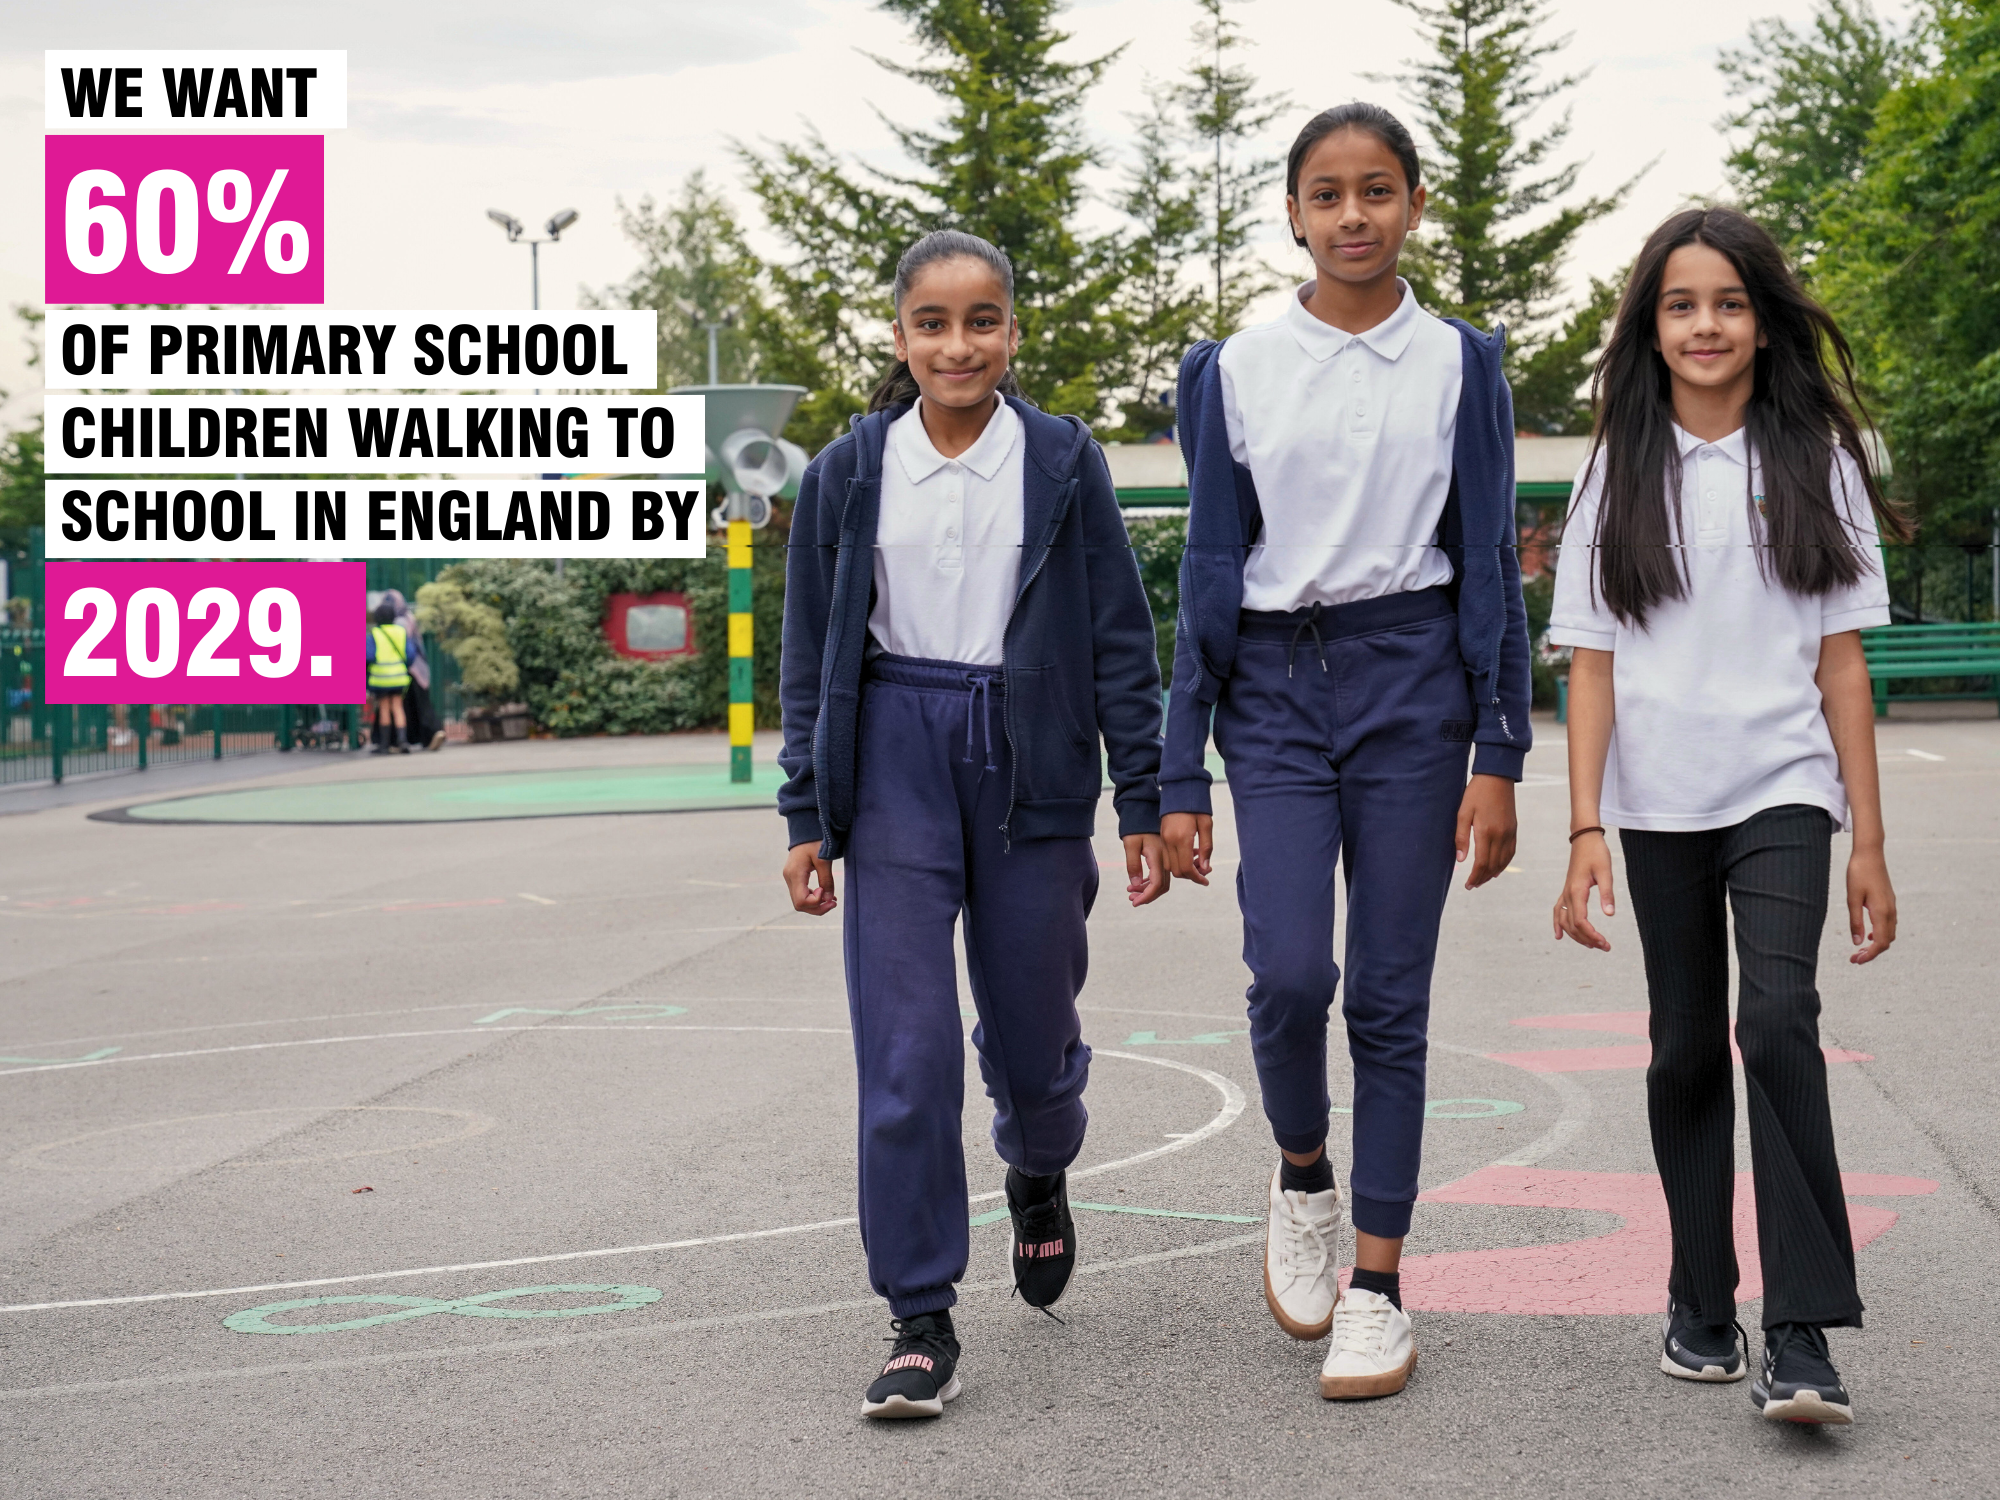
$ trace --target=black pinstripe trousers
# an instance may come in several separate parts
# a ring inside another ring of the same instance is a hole
[[[1712,1326],[1733,1320],[1738,1277],[1733,1235],[1735,1097],[1729,1041],[1728,919],[1733,915],[1739,979],[1736,1039],[1742,1055],[1767,1329],[1784,1322],[1859,1327],[1862,1313],[1818,1032],[1817,957],[1827,909],[1833,819],[1817,806],[1789,805],[1765,810],[1731,827],[1689,832],[1622,830],[1621,841],[1649,990],[1652,1057],[1647,1076],[1649,1122],[1673,1231],[1669,1292]]]

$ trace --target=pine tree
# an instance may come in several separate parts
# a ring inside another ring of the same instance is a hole
[[[1134,226],[1125,241],[1118,304],[1121,334],[1118,352],[1106,368],[1108,386],[1119,393],[1120,424],[1102,435],[1110,441],[1146,441],[1173,425],[1171,396],[1181,355],[1198,338],[1209,306],[1201,289],[1190,284],[1189,269],[1201,256],[1204,218],[1200,183],[1182,159],[1178,109],[1169,91],[1155,90],[1151,111],[1132,118],[1136,140],[1135,159],[1127,170],[1117,204]]]
[[[1882,21],[1865,0],[1822,0],[1803,34],[1779,18],[1752,21],[1749,48],[1723,52],[1718,65],[1744,106],[1723,120],[1724,128],[1748,132],[1725,162],[1729,179],[1746,211],[1759,218],[1799,261],[1810,263],[1822,248],[1815,224],[1834,196],[1860,178],[1866,144],[1882,100],[1916,55],[1911,41]]]
[[[1582,74],[1544,79],[1541,64],[1567,44],[1568,37],[1546,41],[1538,34],[1548,15],[1547,0],[1395,0],[1419,19],[1431,38],[1432,53],[1398,77],[1413,97],[1430,164],[1426,229],[1405,252],[1406,273],[1422,300],[1435,311],[1484,327],[1503,322],[1509,329],[1508,373],[1515,386],[1516,421],[1523,430],[1555,433],[1587,430],[1587,410],[1579,393],[1615,299],[1615,283],[1593,283],[1592,297],[1578,307],[1563,298],[1562,267],[1579,231],[1622,205],[1637,177],[1602,197],[1573,198],[1582,163],[1552,164],[1571,127],[1568,110],[1537,133],[1531,121],[1541,108],[1581,83]]]
[[[843,400],[856,407],[888,357],[888,288],[901,250],[930,227],[951,226],[984,236],[1008,253],[1014,264],[1022,342],[1015,369],[1025,390],[1048,409],[1099,418],[1105,395],[1100,368],[1116,351],[1118,330],[1113,308],[1120,268],[1116,238],[1083,230],[1084,172],[1098,161],[1081,128],[1082,102],[1117,54],[1071,63],[1054,55],[1070,37],[1055,26],[1061,0],[880,0],[881,7],[909,22],[924,60],[916,65],[875,58],[882,67],[930,88],[944,104],[944,119],[933,129],[888,122],[913,167],[904,174],[878,172],[842,157],[815,135],[764,154],[739,147],[752,187],[774,229],[795,253],[776,281],[802,324],[820,337]]]
[[[1231,61],[1231,55],[1247,44],[1239,25],[1224,12],[1231,0],[1195,0],[1202,15],[1193,32],[1198,49],[1184,82],[1174,90],[1201,158],[1197,181],[1205,209],[1199,247],[1208,267],[1207,335],[1219,339],[1236,330],[1248,305],[1277,281],[1272,270],[1246,253],[1257,228],[1265,221],[1269,190],[1282,178],[1283,161],[1257,154],[1251,143],[1278,118],[1290,101],[1284,93],[1260,94],[1255,76],[1247,66]]]

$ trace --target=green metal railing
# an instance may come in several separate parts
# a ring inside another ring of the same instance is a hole
[[[226,758],[288,748],[299,739],[300,713],[288,707],[167,704],[109,705],[50,705],[43,698],[44,656],[41,630],[8,627],[0,632],[0,785],[52,781],[116,771],[142,771],[153,765]],[[353,717],[352,707],[336,706],[332,713]],[[342,724],[348,738],[355,738],[354,725]]]

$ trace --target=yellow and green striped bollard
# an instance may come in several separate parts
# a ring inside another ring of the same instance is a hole
[[[753,694],[752,527],[747,519],[730,519],[727,528],[727,560],[729,572],[728,609],[730,777],[732,783],[749,783],[752,779]]]

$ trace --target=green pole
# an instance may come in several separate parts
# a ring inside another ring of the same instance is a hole
[[[149,762],[150,720],[150,704],[128,706],[128,715],[131,719],[137,743],[136,768],[141,771],[147,770]]]
[[[67,706],[49,706],[51,772],[53,781],[59,785],[64,779],[64,756],[68,737],[70,710]]]
[[[212,706],[213,759],[218,760],[223,759],[223,707],[218,704]]]

